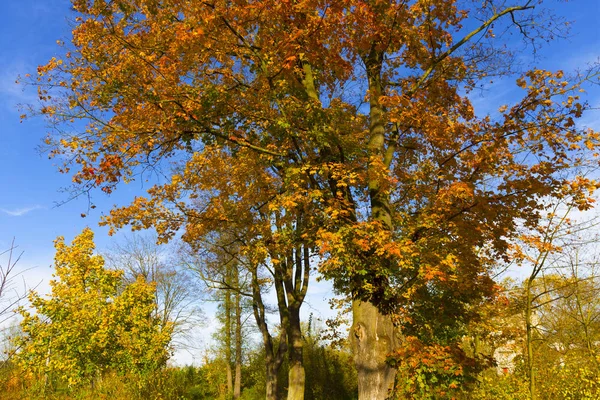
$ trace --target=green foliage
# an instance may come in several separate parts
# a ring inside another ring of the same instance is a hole
[[[334,347],[323,342],[319,337],[319,333],[308,330],[304,340],[303,355],[306,378],[305,400],[350,400],[358,398],[357,389],[357,376],[351,354],[346,342],[341,342],[339,347]],[[242,400],[261,400],[265,399],[266,377],[264,351],[258,346],[247,353],[248,362],[243,365],[242,372]],[[287,394],[289,363],[285,360],[278,374],[279,389],[278,394],[280,398],[285,398]],[[223,365],[221,371],[214,374],[211,382],[212,386],[225,385],[225,370]],[[218,364],[215,360],[211,369],[215,370]],[[206,364],[202,369],[208,368]]]
[[[600,398],[600,370],[596,367],[592,365],[580,365],[566,364],[563,366],[556,366],[546,371],[538,380],[540,391],[546,398],[553,399],[576,400],[594,400]]]
[[[94,254],[93,232],[86,228],[68,247],[61,236],[55,242],[56,253],[54,279],[50,282],[51,292],[50,297],[43,297],[32,290],[29,297],[34,313],[21,308],[23,335],[16,340],[20,349],[15,359],[31,379],[38,379],[44,390],[49,386],[70,388],[88,383],[94,385],[108,373],[113,372],[130,375],[143,375],[151,373],[164,365],[169,356],[170,326],[161,329],[159,321],[153,314],[155,307],[153,286],[140,278],[134,283],[124,286],[122,271],[105,269],[103,257]]]
[[[464,394],[461,398],[472,400],[486,400],[490,399],[499,400],[525,400],[529,398],[528,387],[524,372],[520,373],[502,375],[498,375],[495,368],[488,370],[481,374],[478,384],[468,394]]]
[[[80,399],[99,400],[146,400],[150,399],[179,400],[213,400],[218,399],[219,395],[211,380],[211,375],[206,373],[207,365],[200,368],[190,366],[175,368],[164,368],[142,376],[135,374],[123,374],[112,372],[104,374],[101,379],[97,380],[94,386],[81,386],[69,388],[61,384],[56,386],[54,390],[42,392],[35,389],[35,383],[29,380],[21,367],[14,363],[0,364],[0,391],[2,400],[42,399],[47,400],[51,399],[72,400]]]
[[[567,400],[592,400],[600,398],[600,371],[592,365],[574,365],[570,363],[549,367],[543,364],[537,373],[538,398],[552,400],[558,399]],[[478,385],[466,395],[459,397],[470,400],[525,400],[529,399],[528,384],[524,370],[517,369],[514,374],[498,375],[495,369],[490,369],[481,374]]]
[[[306,384],[305,400],[343,399],[350,400],[358,398],[357,387],[357,376],[351,354],[347,346],[340,349],[337,349],[322,343],[315,336],[307,335],[304,347],[304,358],[306,373]]]
[[[598,282],[594,272],[595,264],[587,263],[584,277],[549,274],[536,278],[531,288],[535,300],[532,349],[533,353],[536,399],[567,399],[572,400],[600,398],[600,360],[597,355],[598,351],[599,326],[596,322],[600,309],[597,299],[598,289]],[[516,353],[514,373],[499,376],[494,368],[480,374],[477,385],[466,398],[476,400],[498,399],[505,400],[530,399],[525,346],[524,320],[522,312],[525,294],[519,286],[511,285],[508,312],[498,320],[505,327],[493,329],[499,338],[501,330],[506,335],[505,341],[512,341],[512,347]],[[570,256],[563,248],[561,256]],[[502,343],[497,341],[495,348]]]

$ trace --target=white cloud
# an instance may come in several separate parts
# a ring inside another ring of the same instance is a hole
[[[10,216],[19,217],[27,214],[32,211],[44,208],[40,205],[36,205],[34,206],[21,208],[13,209],[12,210],[8,209],[0,208],[0,211]]]

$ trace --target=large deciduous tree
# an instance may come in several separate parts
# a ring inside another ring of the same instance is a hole
[[[77,14],[72,41],[63,57],[38,68],[38,81],[42,110],[56,128],[47,139],[55,154],[65,155],[75,183],[85,189],[100,188],[109,194],[119,182],[133,180],[145,169],[170,159],[177,163],[169,182],[157,185],[129,206],[113,210],[105,221],[117,228],[130,223],[134,228],[155,227],[164,241],[185,228],[184,240],[192,242],[225,224],[245,227],[248,247],[268,262],[280,263],[294,254],[288,238],[294,237],[294,246],[317,246],[322,256],[321,272],[332,279],[336,288],[354,298],[352,337],[361,399],[384,399],[393,385],[395,370],[384,361],[399,345],[398,325],[406,335],[427,345],[450,345],[465,322],[475,314],[473,304],[493,296],[495,286],[488,273],[493,260],[504,256],[518,225],[535,226],[546,197],[562,197],[572,192],[576,206],[586,208],[597,182],[566,171],[579,167],[597,147],[598,133],[578,128],[575,121],[587,107],[578,97],[578,80],[595,78],[592,73],[569,80],[564,73],[534,69],[520,74],[516,82],[524,95],[512,105],[499,105],[493,116],[476,112],[467,94],[490,76],[512,74],[511,55],[502,32],[512,29],[526,39],[555,34],[553,20],[535,21],[540,2],[529,0],[469,2],[450,0],[319,0],[289,1],[73,0]],[[89,123],[81,130],[69,125],[79,118]],[[201,209],[194,206],[196,198],[204,198]]]

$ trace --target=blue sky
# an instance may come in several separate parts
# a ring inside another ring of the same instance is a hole
[[[98,247],[103,250],[110,242],[106,229],[97,227],[98,218],[115,204],[124,204],[137,193],[143,193],[144,188],[138,183],[120,187],[111,197],[96,192],[94,198],[95,208],[86,219],[79,216],[87,211],[87,199],[75,200],[56,208],[68,196],[58,190],[70,184],[70,178],[57,172],[53,162],[36,150],[47,131],[43,120],[33,119],[20,123],[17,104],[35,102],[35,91],[14,84],[18,74],[35,73],[36,67],[61,51],[55,40],[68,39],[70,30],[67,18],[71,14],[69,0],[2,0],[0,6],[0,250],[7,248],[13,236],[23,254],[20,268],[29,270],[23,275],[32,286],[41,281],[47,282],[50,275],[53,253],[52,241],[61,234],[69,241],[87,225],[95,230]],[[600,0],[573,0],[568,2],[549,1],[548,5],[573,23],[570,38],[548,44],[541,51],[538,65],[550,69],[562,69],[568,71],[595,60],[600,56],[600,25],[597,20],[600,10]],[[511,97],[512,90],[506,81],[499,81],[489,86],[486,92],[473,98],[475,105],[485,108],[491,104],[495,107],[502,103],[502,99]],[[600,128],[598,112],[585,117],[586,124]],[[600,96],[595,92],[591,92],[590,103],[600,107]],[[316,291],[314,297],[315,305],[324,294]],[[324,286],[314,285],[314,289],[323,290]],[[523,60],[530,61],[524,54]]]
[[[0,249],[5,249],[14,236],[20,250],[24,251],[22,262],[24,267],[36,267],[36,274],[46,277],[48,268],[52,261],[53,252],[52,241],[59,235],[63,235],[69,241],[87,225],[95,230],[99,248],[108,245],[107,230],[97,226],[100,215],[110,209],[113,204],[123,204],[143,190],[140,184],[126,185],[110,197],[97,192],[93,198],[97,208],[86,218],[81,218],[81,213],[87,213],[87,199],[78,199],[56,207],[68,198],[68,194],[59,190],[70,184],[70,177],[57,172],[54,160],[50,160],[37,149],[47,131],[44,121],[40,119],[19,120],[18,104],[36,102],[35,89],[23,87],[15,83],[17,76],[35,72],[37,67],[53,56],[60,55],[60,48],[55,44],[58,39],[68,38],[70,33],[68,18],[71,14],[69,0],[24,0],[0,2],[1,33],[0,42]]]

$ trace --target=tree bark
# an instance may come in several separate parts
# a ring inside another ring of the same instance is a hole
[[[398,343],[397,329],[392,323],[390,318],[381,314],[375,306],[369,302],[353,301],[353,323],[350,338],[358,375],[359,400],[385,400],[389,395],[394,385],[396,370],[385,363],[386,356],[394,350]]]
[[[536,396],[535,371],[534,366],[533,341],[533,323],[532,319],[533,301],[533,296],[531,292],[533,283],[533,279],[531,278],[527,280],[526,291],[527,289],[527,294],[525,315],[526,329],[526,337],[527,363],[527,373],[529,380],[529,391],[531,400],[535,400]]]
[[[305,393],[305,373],[303,355],[303,343],[300,316],[300,309],[305,297],[309,282],[310,266],[310,253],[309,248],[305,245],[298,245],[291,254],[287,256],[284,284],[286,290],[288,309],[288,358],[289,362],[288,383],[288,400],[303,400]],[[302,224],[302,219],[299,215],[296,228],[299,240]]]
[[[231,297],[231,292],[229,289],[225,291],[225,349],[226,369],[226,373],[227,395],[230,396],[233,391],[233,374],[231,362],[231,316],[232,312]],[[230,277],[231,271],[227,271],[228,279],[230,281]],[[231,282],[227,283],[231,285]]]
[[[277,387],[278,389],[278,368],[276,368],[273,362],[267,364],[266,369],[266,391],[265,400],[277,400],[278,398]]]
[[[242,354],[242,318],[241,295],[238,291],[235,295],[235,377],[233,395],[234,399],[239,399],[241,394],[241,376]],[[239,287],[239,274],[236,269],[234,277],[236,280],[235,284]]]
[[[290,310],[289,342],[289,367],[288,400],[304,400],[305,384],[305,371],[303,363],[303,344],[301,331],[299,309],[294,310]]]
[[[390,317],[381,313],[375,305],[370,302],[354,300],[352,305],[353,313],[353,323],[351,331],[351,345],[358,376],[359,400],[383,400],[387,398],[394,386],[396,369],[392,368],[385,362],[387,355],[394,351],[398,343],[397,329],[393,324]],[[373,160],[381,160],[386,168],[390,167],[391,155],[394,151],[392,143],[386,150],[386,132],[383,107],[380,102],[383,91],[381,76],[383,60],[383,53],[374,45],[369,53],[364,55],[363,60],[366,67],[369,85],[369,116],[370,120],[368,150]],[[368,183],[372,220],[381,222],[383,228],[393,230],[392,214],[389,199],[389,194],[382,188],[387,177],[377,174],[377,164],[369,164],[369,168],[374,171]]]
[[[251,271],[252,275],[253,310],[255,319],[262,336],[265,353],[266,391],[265,396],[266,400],[278,400],[278,372],[283,360],[283,356],[287,350],[287,344],[286,329],[281,329],[279,345],[275,348],[272,337],[267,325],[264,304],[262,299],[260,283],[259,284],[257,266],[254,266]],[[282,325],[287,325],[287,321],[282,320]],[[282,311],[280,308],[280,317]]]

